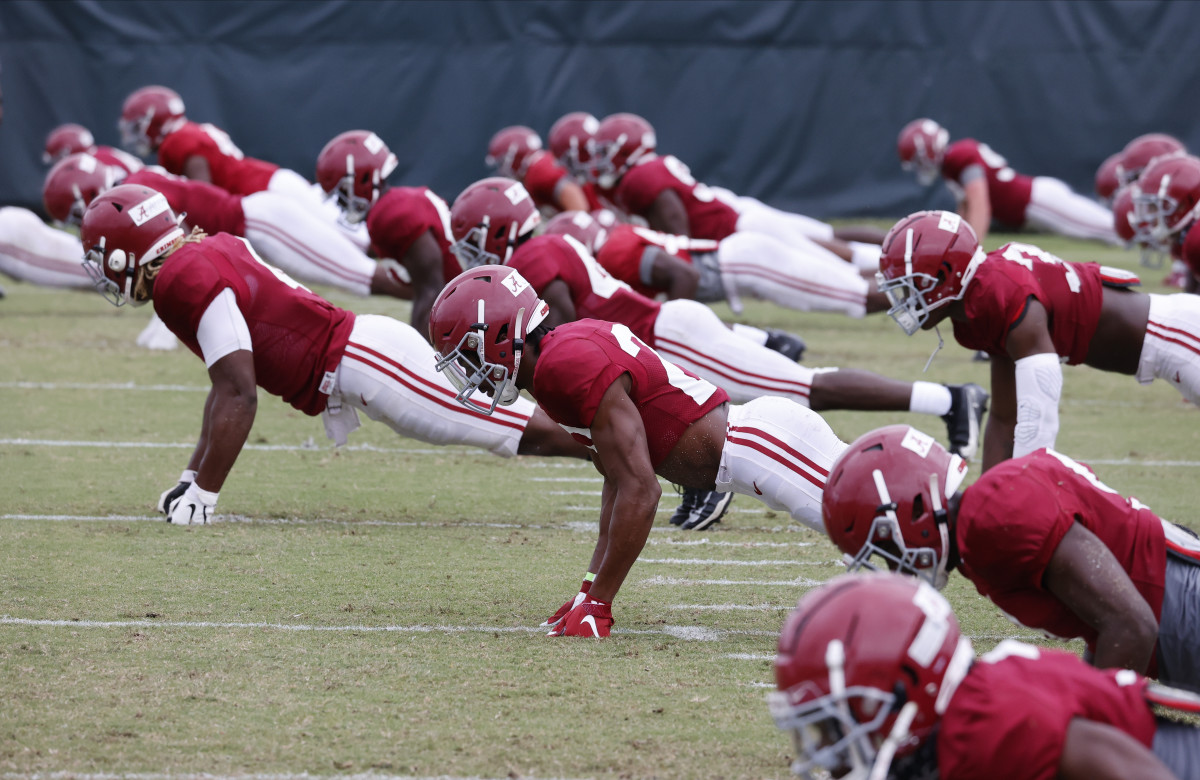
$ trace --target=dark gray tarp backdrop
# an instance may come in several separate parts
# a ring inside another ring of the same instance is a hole
[[[0,5],[0,61],[5,113],[0,130],[0,202],[40,206],[42,144],[47,130],[66,120],[89,125],[101,143],[117,144],[116,121],[125,95],[152,82],[170,86],[183,95],[190,118],[223,127],[246,153],[290,167],[311,178],[319,148],[339,131],[361,127],[377,131],[401,159],[392,182],[429,185],[448,199],[486,172],[483,159],[490,134],[507,124],[528,124],[543,134],[562,113],[634,111],[657,128],[660,150],[680,156],[700,180],[813,216],[900,215],[920,207],[951,204],[944,187],[923,190],[897,166],[894,139],[905,121],[924,114],[940,120],[954,136],[985,140],[1020,172],[1057,176],[1089,194],[1097,164],[1139,132],[1166,131],[1200,149],[1200,2],[876,2],[634,1],[422,2],[283,1],[125,2],[4,0]]]

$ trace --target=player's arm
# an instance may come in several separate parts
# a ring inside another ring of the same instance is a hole
[[[1063,780],[1127,780],[1132,777],[1141,780],[1174,780],[1176,776],[1156,755],[1135,738],[1110,725],[1075,717],[1068,726],[1059,765],[1058,779]]]
[[[554,279],[543,290],[540,297],[548,304],[550,311],[546,318],[545,322],[548,327],[552,328],[564,323],[573,322],[578,318],[569,286],[561,279]]]
[[[1008,356],[1012,360],[1016,395],[1015,424],[1012,440],[1012,457],[1020,457],[1040,448],[1054,446],[1059,426],[1058,413],[1062,384],[1062,367],[1051,337],[1049,322],[1045,308],[1036,298],[1028,297],[1023,315],[1010,329],[1005,344]]]
[[[694,299],[699,285],[700,273],[694,265],[680,258],[670,254],[656,247],[648,247],[642,261],[642,269],[648,268],[648,274],[643,270],[642,279],[648,286],[665,292],[668,299]]]
[[[219,492],[246,441],[256,415],[257,397],[256,377],[252,353],[248,350],[236,350],[217,361],[208,369],[212,384],[203,425],[202,438],[206,443],[205,451],[197,464],[196,482],[199,487],[210,492]]]
[[[1067,532],[1052,555],[1043,577],[1043,585],[1080,619],[1097,631],[1093,664],[1100,668],[1128,668],[1145,675],[1157,641],[1158,625],[1151,608],[1138,591],[1121,565],[1101,540],[1079,522],[1075,522]]]
[[[411,323],[414,329],[428,337],[430,312],[432,304],[444,286],[443,258],[440,246],[430,231],[426,231],[414,241],[400,261],[408,272],[413,292],[411,314]]]
[[[205,157],[198,155],[193,155],[184,160],[183,171],[183,175],[189,179],[202,181],[212,183],[212,177],[209,163]]]
[[[984,471],[1013,456],[1013,443],[1017,412],[1017,402],[1014,365],[1012,359],[1004,355],[992,355],[990,361],[990,403],[984,435],[982,469]]]
[[[591,211],[586,194],[581,187],[567,176],[563,175],[557,182],[554,189],[554,199],[558,208],[563,211]]]
[[[589,594],[591,598],[611,603],[633,564],[643,548],[653,524],[661,492],[650,458],[645,430],[637,409],[629,394],[631,386],[629,376],[624,374],[610,386],[601,400],[591,426],[592,441],[596,449],[595,459],[605,475],[605,490],[611,490],[611,508],[607,526],[606,550],[594,570],[596,577]]]
[[[981,246],[989,231],[992,213],[986,175],[980,166],[970,166],[962,175],[965,180],[962,184],[963,198],[959,206],[959,213],[975,231]]]
[[[661,232],[675,235],[690,236],[690,224],[684,203],[678,193],[668,187],[662,191],[651,204],[644,215],[650,228]]]

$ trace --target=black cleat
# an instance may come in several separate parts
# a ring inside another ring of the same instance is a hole
[[[764,345],[769,350],[776,351],[794,362],[800,362],[806,349],[806,343],[799,337],[784,331],[775,329],[766,329],[768,337]]]
[[[687,522],[695,509],[697,499],[702,491],[685,490],[676,485],[675,488],[677,493],[681,495],[682,499],[681,503],[670,518],[670,524],[676,526],[680,526]]]
[[[688,520],[681,525],[681,530],[704,530],[719,522],[731,503],[733,492],[723,493],[716,491],[685,491],[685,502],[689,493],[695,493],[695,505]]]
[[[972,459],[977,452],[983,417],[987,410],[989,395],[979,384],[948,385],[952,397],[952,406],[950,412],[942,417],[948,427],[949,451],[967,460]]]

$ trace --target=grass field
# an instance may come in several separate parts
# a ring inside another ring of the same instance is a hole
[[[593,544],[601,481],[587,464],[534,458],[504,460],[462,448],[432,448],[367,421],[340,452],[325,440],[320,422],[263,395],[249,445],[221,493],[219,523],[201,528],[171,528],[152,512],[159,493],[173,483],[192,449],[208,384],[203,364],[188,352],[150,353],[133,345],[148,311],[113,308],[97,296],[9,284],[0,304],[0,692],[0,775],[17,780],[39,775],[329,775],[367,773],[427,777],[786,778],[791,742],[775,729],[765,705],[777,628],[800,594],[843,570],[830,542],[741,496],[721,526],[699,535],[674,530],[665,522],[677,499],[666,485],[658,526],[617,600],[615,636],[604,642],[548,639],[535,627],[578,586]],[[1139,387],[1132,378],[1067,367],[1058,449],[1092,465],[1109,485],[1194,528],[1199,459],[1196,412],[1168,386]],[[929,333],[908,338],[884,315],[860,321],[749,305],[744,321],[790,329],[809,341],[808,364],[865,368],[915,380],[937,340]],[[1014,627],[956,574],[946,592],[978,649],[1033,632]],[[955,344],[948,332],[927,379],[987,384],[988,368]],[[929,417],[837,412],[826,417],[845,441],[879,425],[908,421],[945,441],[944,425]],[[1035,242],[1064,257],[1136,268],[1132,253],[1046,237]],[[341,306],[408,319],[406,305],[320,290]],[[1161,292],[1162,271],[1146,271],[1144,290]]]

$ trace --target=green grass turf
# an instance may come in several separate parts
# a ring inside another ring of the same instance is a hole
[[[133,345],[149,311],[112,308],[98,296],[10,284],[0,308],[0,630],[0,773],[355,773],[505,777],[786,778],[791,742],[774,728],[763,701],[777,631],[788,609],[807,588],[842,571],[829,542],[742,496],[722,525],[697,537],[666,525],[676,495],[666,486],[659,523],[616,603],[617,636],[602,643],[545,639],[534,627],[575,590],[591,551],[600,482],[587,464],[531,458],[504,460],[462,448],[432,448],[367,421],[341,452],[331,449],[319,423],[264,395],[249,443],[221,494],[222,523],[184,530],[150,518],[155,500],[184,467],[199,424],[207,378],[202,363],[188,352],[150,353]],[[1139,387],[1132,378],[1067,368],[1058,449],[1093,465],[1108,484],[1195,528],[1197,413],[1167,386]],[[751,302],[740,320],[797,332],[809,342],[808,364],[864,368],[915,380],[937,340],[929,333],[906,338],[889,319],[802,314]],[[1006,636],[1028,637],[956,575],[946,591],[966,631],[984,651]],[[919,415],[833,412],[826,418],[844,440],[886,423],[909,422],[945,440],[941,421]],[[988,368],[952,342],[948,341],[924,379],[987,384]],[[1041,236],[1032,241],[1067,258],[1137,268],[1130,252]],[[407,319],[406,304],[321,291],[341,306]],[[1149,271],[1144,290],[1159,291],[1163,271]]]

